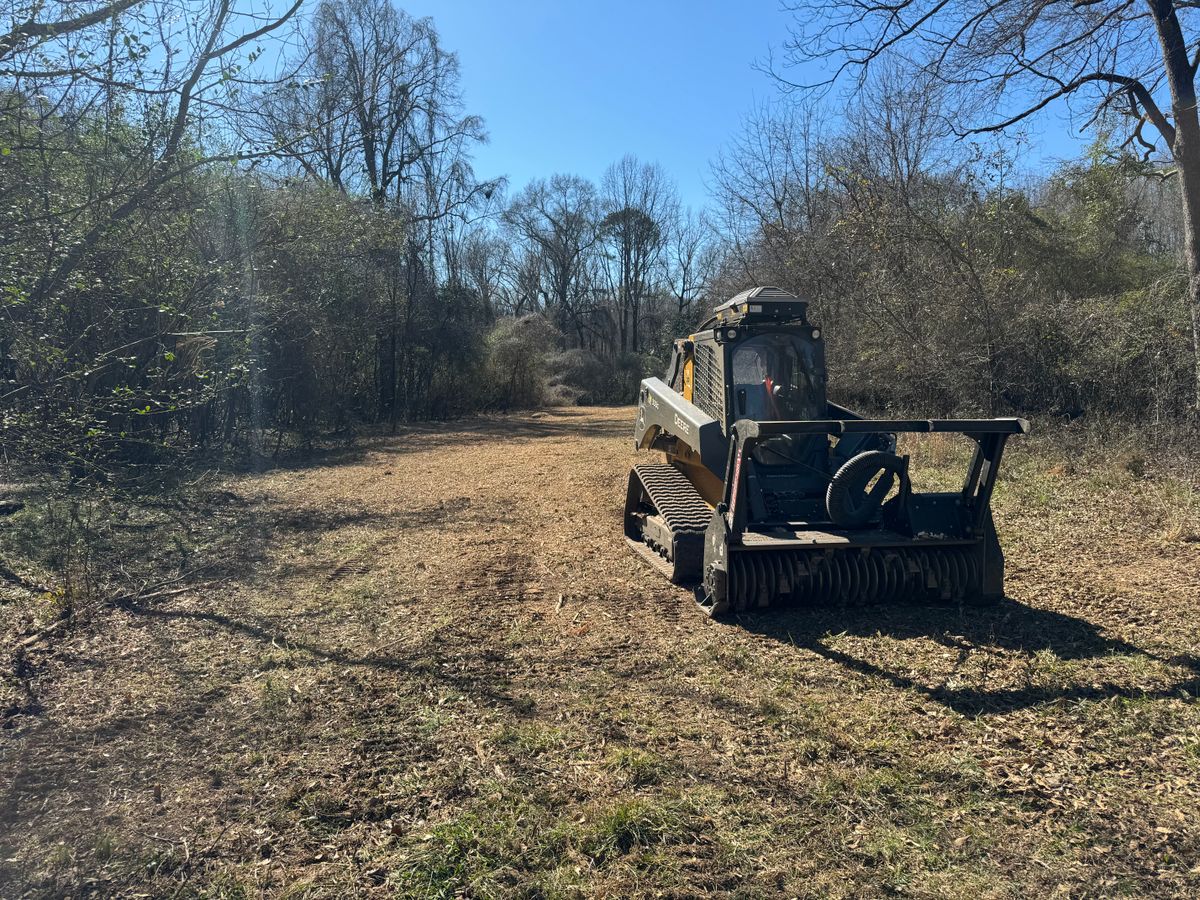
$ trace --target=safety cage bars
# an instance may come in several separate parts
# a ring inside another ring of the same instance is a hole
[[[884,434],[907,433],[954,433],[966,435],[976,441],[976,447],[961,493],[961,501],[970,516],[970,529],[977,534],[982,530],[1006,441],[1010,435],[1029,433],[1029,422],[1019,418],[993,418],[989,419],[874,420],[858,419],[799,421],[757,421],[740,418],[731,428],[723,501],[719,509],[726,521],[731,542],[738,541],[747,528],[747,502],[738,502],[745,494],[743,459],[762,441],[778,435],[836,435],[871,433]]]

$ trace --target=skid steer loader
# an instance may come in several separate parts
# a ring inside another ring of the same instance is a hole
[[[990,601],[1003,597],[1003,557],[992,520],[990,499],[1007,437],[1028,432],[1028,422],[1015,418],[940,420],[871,420],[827,400],[823,340],[819,329],[807,321],[806,302],[778,288],[758,286],[719,306],[697,332],[675,343],[667,379],[649,378],[641,383],[634,439],[636,449],[662,451],[665,461],[634,466],[629,477],[623,529],[631,547],[675,583],[695,586],[698,606],[713,617],[783,602],[877,603],[907,598],[964,602]],[[897,455],[897,434],[909,432],[959,433],[975,443],[962,489],[954,492],[914,492],[906,456]]]

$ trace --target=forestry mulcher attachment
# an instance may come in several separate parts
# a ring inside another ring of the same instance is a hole
[[[675,343],[667,381],[652,377],[641,384],[634,446],[665,453],[664,462],[634,466],[629,477],[623,528],[630,546],[675,583],[696,585],[697,604],[712,617],[778,603],[875,603],[907,598],[965,602],[991,601],[1003,597],[1003,557],[992,521],[990,499],[1007,437],[1028,432],[1028,423],[1016,418],[944,420],[870,420],[828,401],[822,332],[807,321],[805,302],[779,288],[760,287],[742,293],[718,307],[696,333]],[[976,444],[961,491],[915,492],[909,479],[909,458],[897,454],[896,434],[907,432],[959,433]]]

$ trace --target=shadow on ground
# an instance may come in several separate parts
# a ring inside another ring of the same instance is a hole
[[[1200,693],[1200,660],[1187,656],[1163,658],[1129,643],[1104,636],[1096,625],[1082,618],[1029,606],[1007,598],[990,606],[935,606],[909,605],[820,610],[795,608],[739,617],[735,623],[746,630],[813,653],[855,672],[883,679],[899,688],[912,690],[965,715],[1001,714],[1057,701],[1103,700],[1118,697],[1152,699]],[[960,665],[973,650],[998,649],[1027,657],[1045,650],[1065,661],[1100,659],[1113,656],[1137,656],[1186,669],[1192,674],[1166,686],[1148,690],[1110,682],[1097,682],[1089,677],[1085,683],[1055,686],[1030,684],[1026,686],[998,688],[931,686],[877,662],[858,657],[831,645],[842,635],[890,638],[900,640],[929,639],[958,652]]]
[[[128,603],[120,605],[125,611],[141,618],[190,623],[200,627],[212,628],[255,641],[264,648],[283,649],[307,654],[318,662],[331,662],[341,666],[364,667],[403,674],[415,679],[436,681],[489,706],[504,706],[522,713],[526,704],[506,691],[508,660],[498,649],[480,645],[477,635],[460,636],[436,632],[414,646],[401,647],[386,644],[368,653],[356,653],[342,648],[330,647],[267,623],[214,611],[165,609],[149,604]]]

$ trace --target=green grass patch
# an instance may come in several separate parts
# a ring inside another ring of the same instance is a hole
[[[636,848],[651,847],[661,843],[680,840],[691,834],[691,822],[686,805],[680,802],[643,799],[638,798],[617,803],[600,809],[588,822],[578,839],[579,850],[592,859],[601,863],[627,853]]]
[[[622,747],[611,752],[605,762],[606,768],[618,774],[631,786],[643,786],[659,784],[671,768],[655,753],[631,747]]]
[[[399,896],[424,898],[540,896],[586,896],[592,893],[587,884],[615,866],[623,871],[629,864],[655,878],[670,878],[671,861],[647,853],[689,840],[697,833],[698,821],[692,803],[673,793],[658,796],[622,798],[578,808],[552,795],[535,792],[517,795],[510,791],[463,813],[414,838],[391,869],[388,881]]]

